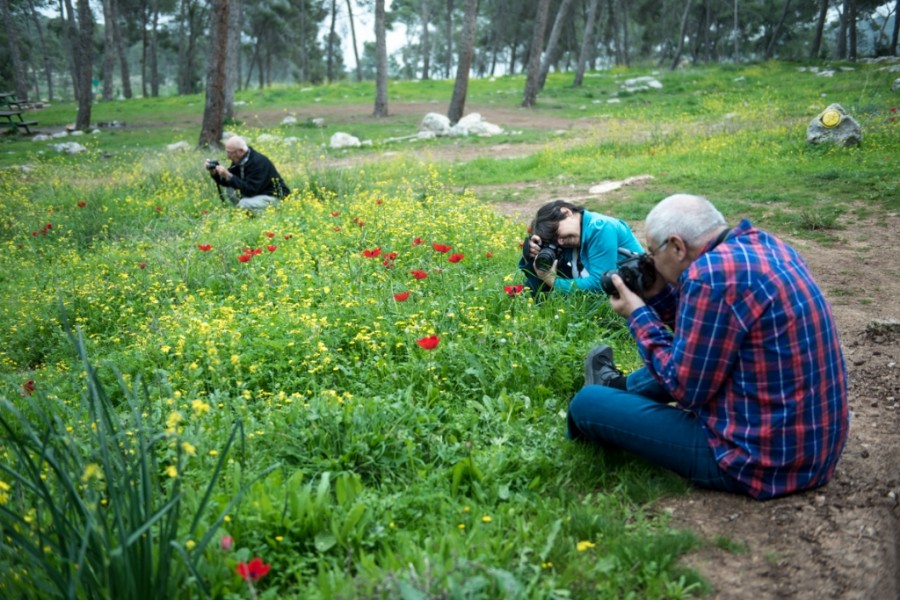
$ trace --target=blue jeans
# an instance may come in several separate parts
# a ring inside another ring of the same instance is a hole
[[[617,447],[641,456],[654,463],[680,474],[699,486],[716,490],[738,493],[747,493],[743,487],[718,466],[700,420],[692,413],[668,404],[673,399],[656,381],[646,368],[642,368],[627,376],[627,391],[598,385],[585,386],[574,397],[568,409],[568,435],[569,439],[590,441],[606,446]]]

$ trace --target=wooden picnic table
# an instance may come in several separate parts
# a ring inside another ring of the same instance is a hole
[[[32,134],[30,127],[38,125],[37,121],[27,121],[22,117],[23,111],[22,105],[16,98],[15,93],[0,93],[0,125],[13,128],[17,130],[24,130],[26,134]]]

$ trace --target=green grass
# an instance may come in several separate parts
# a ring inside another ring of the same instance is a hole
[[[255,140],[263,133],[279,136],[256,145],[276,162],[295,193],[276,210],[254,217],[221,207],[196,151],[164,152],[166,143],[195,140],[203,104],[200,96],[97,104],[94,121],[125,121],[128,128],[73,138],[89,150],[77,156],[60,155],[41,143],[9,136],[0,140],[0,166],[0,195],[0,396],[21,412],[23,428],[46,412],[59,418],[44,433],[76,451],[70,469],[43,473],[49,488],[78,492],[88,458],[102,451],[78,405],[90,380],[63,326],[61,306],[83,340],[112,408],[143,426],[125,435],[158,437],[150,447],[161,466],[180,456],[177,471],[148,474],[160,489],[183,489],[185,510],[165,531],[146,529],[153,541],[173,539],[174,598],[201,594],[185,573],[200,579],[215,598],[247,594],[235,567],[259,555],[273,570],[254,585],[261,597],[346,598],[396,597],[515,598],[596,597],[686,598],[711,591],[699,576],[680,567],[678,557],[700,544],[690,533],[674,531],[652,506],[660,497],[688,492],[683,480],[632,457],[568,442],[564,437],[566,404],[582,384],[582,356],[602,338],[616,346],[619,366],[633,370],[640,362],[621,319],[598,297],[552,298],[540,304],[503,292],[521,279],[515,268],[525,227],[495,214],[488,200],[532,199],[548,181],[586,188],[601,180],[650,173],[652,181],[587,205],[636,222],[665,194],[682,191],[708,194],[732,222],[747,215],[762,225],[826,242],[852,222],[897,209],[898,136],[888,75],[868,65],[825,79],[797,71],[797,65],[772,64],[659,72],[665,90],[619,94],[620,103],[606,103],[628,77],[651,74],[650,68],[595,73],[580,90],[553,73],[533,115],[585,119],[585,126],[560,136],[538,126],[500,141],[545,144],[526,158],[449,165],[427,161],[428,150],[452,144],[488,145],[498,139],[436,140],[409,147],[386,145],[383,139],[412,132],[421,116],[374,120],[363,114],[329,118],[324,131],[302,125],[316,106],[368,105],[372,84],[242,91],[239,121],[231,128]],[[25,482],[0,475],[0,504],[31,521],[2,520],[0,596],[30,597],[51,584],[9,547],[12,526],[21,539],[55,527],[48,508],[24,492]],[[864,144],[856,149],[810,148],[803,140],[807,122],[830,101],[840,101],[864,126]],[[522,77],[471,82],[469,105],[516,108],[521,99]],[[391,83],[391,102],[423,102],[423,111],[443,112],[453,82]],[[373,147],[337,152],[322,146],[336,129],[373,139]],[[233,427],[239,420],[246,435],[202,504]],[[74,106],[61,104],[38,113],[42,126],[62,126],[73,119]],[[318,159],[355,156],[380,160],[332,170]],[[80,593],[104,595],[103,577],[84,577]],[[416,341],[434,334],[441,339],[436,349],[424,350]],[[96,557],[117,556],[114,535]],[[302,120],[295,128],[278,125],[291,112]],[[0,462],[9,467],[16,457],[3,445]],[[260,250],[248,263],[236,260],[247,248]],[[216,543],[225,534],[235,539],[229,551]],[[454,246],[450,253],[436,252],[431,242]],[[260,477],[231,508],[230,504],[254,477]],[[132,415],[136,397],[143,398],[139,420]],[[202,507],[210,518],[189,519]]]

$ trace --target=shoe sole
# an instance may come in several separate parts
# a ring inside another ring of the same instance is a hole
[[[602,354],[609,350],[610,347],[605,345],[600,345],[593,348],[588,354],[585,359],[585,385],[597,385],[597,382],[594,381],[592,364],[595,356]]]

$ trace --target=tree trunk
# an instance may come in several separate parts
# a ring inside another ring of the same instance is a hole
[[[770,60],[773,56],[775,47],[779,38],[790,8],[791,0],[785,0],[782,14],[780,19],[774,29],[769,43],[766,49],[765,56],[766,60]]]
[[[158,43],[158,26],[160,10],[159,7],[159,0],[151,0],[150,5],[150,21],[149,44],[147,50],[149,56],[150,86],[150,95],[155,98],[159,96],[159,92]],[[123,63],[123,79],[127,65],[127,61]],[[130,92],[126,97],[131,97]]]
[[[670,70],[676,70],[680,61],[684,46],[684,40],[686,32],[688,18],[691,6],[691,0],[686,0],[684,9],[681,20],[679,31],[679,35]]]
[[[588,54],[592,51],[593,43],[593,34],[596,18],[597,8],[599,0],[590,0],[587,16],[585,20],[585,27],[577,65],[575,78],[573,84],[575,87],[579,87],[583,84],[583,79],[588,60]]]
[[[102,0],[102,6],[104,18],[104,48],[102,70],[103,82],[102,93],[101,97],[103,101],[109,101],[113,99],[113,83],[116,58],[116,49],[114,33],[114,21],[111,4],[112,0]]]
[[[229,12],[229,0],[212,0],[210,16],[209,39],[209,50],[207,62],[206,98],[202,125],[198,144],[200,148],[220,148],[224,125],[225,91],[225,70],[227,59]]]
[[[235,92],[240,83],[240,43],[242,11],[241,0],[230,0],[228,24],[225,77],[224,119],[229,120],[234,118],[234,104]]]
[[[355,62],[356,78],[357,81],[362,81],[362,72],[359,58],[357,42],[355,31],[355,28],[351,0],[346,0],[349,21],[351,33],[351,38]],[[427,28],[425,33],[426,37],[426,44],[427,42]]]
[[[334,80],[334,47],[336,16],[336,0],[331,0],[331,20],[328,38],[326,44],[326,78],[329,83]]]
[[[857,59],[857,9],[855,0],[845,0],[845,10],[848,14],[847,19],[847,26],[849,35],[848,44],[848,52],[847,56],[848,60],[855,62]]]
[[[627,24],[623,24],[623,5],[619,4],[618,0],[608,0],[609,20],[609,28],[611,32],[616,65],[626,65],[626,53],[624,49],[624,41],[621,32],[623,28],[627,28]]]
[[[431,51],[430,44],[429,25],[430,17],[428,0],[422,0],[420,17],[422,24],[422,33],[421,50],[423,62],[422,76],[422,80],[428,80],[430,77],[430,55]]]
[[[45,74],[47,86],[47,98],[49,102],[53,102],[54,98],[52,76],[52,66],[48,52],[43,32],[43,28],[38,17],[38,13],[33,0],[29,0],[30,14],[35,25],[39,40],[39,44],[42,52],[43,57]]]
[[[60,14],[62,23],[61,30],[63,33],[63,45],[65,57],[68,64],[73,96],[76,101],[80,98],[78,86],[77,67],[75,54],[78,32],[74,14],[74,10],[70,0],[59,0]]]
[[[568,15],[572,0],[562,0],[556,15],[541,66],[538,81],[538,91],[543,89],[551,65],[555,61],[558,47],[559,38]]]
[[[459,54],[455,84],[447,116],[451,123],[455,124],[464,114],[470,70],[474,52],[474,43],[476,31],[476,23],[479,0],[466,0],[463,33]]]
[[[446,4],[447,8],[447,27],[446,31],[447,47],[447,51],[445,59],[444,72],[444,77],[449,79],[452,65],[453,43],[453,12],[454,0],[447,0]]]
[[[522,106],[528,108],[534,107],[539,89],[538,85],[541,65],[541,56],[549,9],[549,0],[539,0],[536,12],[531,45],[529,51],[529,60]]]
[[[825,22],[829,5],[829,0],[820,0],[819,7],[819,12],[816,24],[815,34],[809,57],[812,59],[818,58],[821,50]]]
[[[10,9],[8,0],[0,0],[0,9],[5,25],[6,37],[13,69],[16,96],[19,101],[27,101],[28,97],[28,80],[24,62],[23,61],[20,52],[18,37]]]
[[[76,55],[76,60],[80,92],[78,102],[78,109],[76,119],[75,128],[82,131],[87,130],[90,126],[93,95],[92,90],[92,52],[93,18],[88,0],[78,0],[77,6],[78,16],[78,31]]]
[[[894,11],[894,22],[890,50],[890,54],[897,56],[898,38],[898,34],[900,34],[900,0],[896,0]]]
[[[178,21],[179,27],[178,75],[177,84],[178,95],[185,95],[189,93],[189,81],[190,77],[187,73],[188,53],[188,45],[189,31],[191,27],[188,21],[189,17],[188,4],[191,0],[181,0],[180,17]],[[145,97],[147,92],[145,87],[144,91]]]
[[[387,69],[386,31],[385,18],[385,0],[375,0],[375,27],[376,49],[376,95],[373,114],[374,117],[388,117],[387,79],[388,78]]]
[[[733,37],[734,35],[733,43],[734,47],[733,51],[735,63],[741,63],[740,52],[740,38],[739,15],[739,0],[733,0]]]

